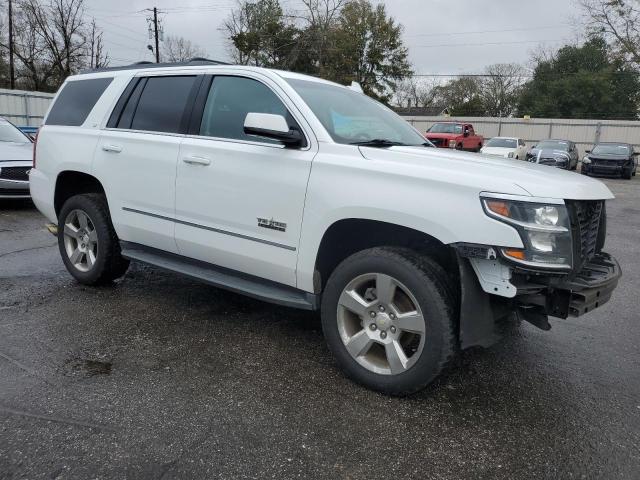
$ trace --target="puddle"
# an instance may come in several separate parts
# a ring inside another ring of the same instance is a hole
[[[110,375],[112,370],[112,363],[108,362],[88,359],[76,359],[68,362],[67,367],[70,371],[71,374],[82,374],[85,376],[90,377],[100,375]]]

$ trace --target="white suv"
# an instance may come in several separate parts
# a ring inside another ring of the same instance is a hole
[[[433,381],[459,349],[495,342],[497,320],[516,316],[548,330],[548,315],[562,318],[584,314],[608,301],[620,278],[618,262],[602,251],[605,234],[605,200],[614,197],[604,184],[584,176],[526,163],[434,148],[415,129],[387,108],[353,89],[299,74],[257,68],[201,62],[179,65],[140,65],[72,76],[62,86],[39,133],[30,179],[32,198],[41,212],[56,225],[60,251],[67,269],[82,284],[97,285],[123,276],[131,259],[141,261],[260,299],[302,309],[321,310],[324,333],[335,358],[349,376],[371,388],[398,395],[417,391]]]

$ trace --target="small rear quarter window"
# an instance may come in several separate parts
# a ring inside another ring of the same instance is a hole
[[[82,125],[93,108],[101,96],[114,78],[96,78],[94,79],[78,80],[67,82],[58,96],[47,117],[45,124],[50,125],[77,126]]]

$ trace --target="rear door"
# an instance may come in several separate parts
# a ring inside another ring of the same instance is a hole
[[[202,76],[196,75],[183,75],[176,74],[133,78],[115,108],[101,137],[95,155],[94,168],[103,182],[107,195],[113,222],[120,239],[172,252],[177,252],[174,236],[176,166],[180,145],[184,135],[193,99]]]
[[[271,80],[262,76],[248,74],[243,76],[221,75],[204,81],[194,110],[190,133],[182,144],[177,169],[176,194],[176,240],[181,254],[221,266],[289,285],[294,285],[297,254],[307,184],[317,144],[304,120],[286,94]],[[277,141],[246,135],[243,128],[246,115],[251,112],[283,115],[291,128],[300,129],[306,136],[303,148],[286,148]]]

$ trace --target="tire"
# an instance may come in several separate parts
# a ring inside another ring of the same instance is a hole
[[[347,258],[332,273],[324,290],[321,315],[324,334],[330,350],[342,370],[353,380],[371,389],[392,395],[403,396],[419,391],[436,379],[454,357],[457,349],[457,313],[455,298],[446,273],[436,262],[409,249],[390,247],[379,247],[362,251]],[[382,285],[395,284],[395,294],[391,294],[379,301],[376,297]],[[422,315],[407,314],[410,310]],[[415,320],[409,326],[408,319]]]
[[[482,148],[482,144],[479,144],[476,150],[475,151],[476,153],[480,152]]]
[[[58,217],[58,246],[65,266],[71,275],[79,282],[86,285],[98,285],[108,283],[124,275],[130,262],[122,257],[119,242],[110,218],[107,202],[104,195],[91,193],[73,196],[65,202]]]
[[[622,174],[622,178],[627,180],[631,180],[632,176],[632,168],[627,168],[629,169],[624,170]]]

